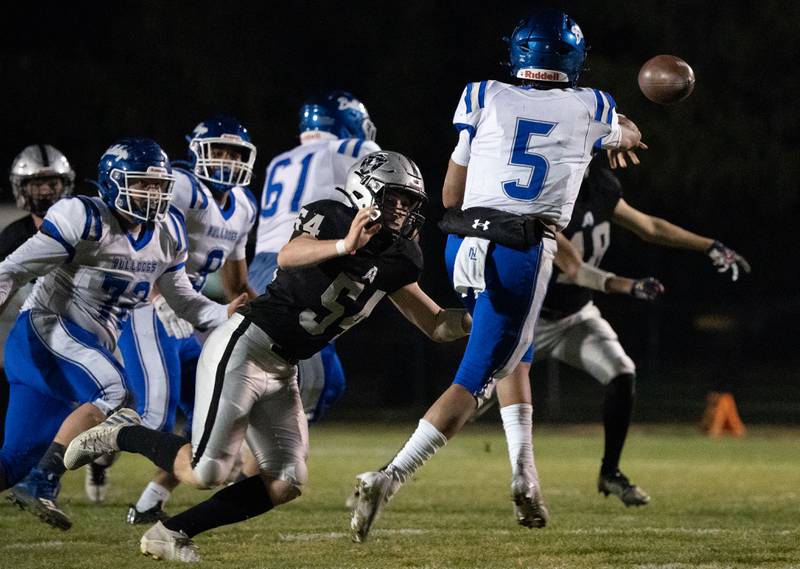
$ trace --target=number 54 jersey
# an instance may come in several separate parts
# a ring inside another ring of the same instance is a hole
[[[422,267],[422,254],[418,245],[413,241],[402,239],[394,241],[380,233],[363,248],[350,255],[341,256],[310,267],[278,270],[276,277],[264,294],[239,310],[243,315],[264,330],[278,346],[272,350],[289,361],[309,358],[336,337],[368,316],[382,298],[418,280]],[[308,204],[301,209],[295,224],[292,238],[305,234],[320,240],[340,239],[346,236],[357,210],[332,200],[322,200]]]
[[[596,89],[578,88],[540,90],[524,86],[516,86],[490,80],[468,84],[463,92],[452,122],[459,132],[459,142],[451,158],[457,164],[468,167],[463,209],[479,206],[526,215],[534,215],[561,228],[568,224],[585,169],[591,159],[593,151],[600,148],[616,148],[620,145],[621,133],[613,97]]]

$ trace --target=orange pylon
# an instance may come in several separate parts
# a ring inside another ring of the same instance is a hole
[[[709,392],[707,398],[707,402],[701,425],[701,429],[705,431],[710,437],[719,437],[725,434],[729,434],[735,437],[740,437],[745,435],[746,429],[738,413],[737,407],[732,393],[728,392]]]

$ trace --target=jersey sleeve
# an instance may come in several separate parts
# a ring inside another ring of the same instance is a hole
[[[459,136],[458,142],[451,156],[454,162],[462,166],[467,166],[469,161],[471,144],[476,134],[483,110],[486,104],[486,95],[490,82],[485,80],[480,82],[468,83],[462,93],[453,118],[453,124],[457,131]]]
[[[402,288],[419,280],[423,269],[423,254],[418,244],[412,241],[401,241],[402,253],[405,261],[402,269],[398,275],[398,279],[393,283],[392,290],[388,290],[387,293],[391,294]]]
[[[184,267],[188,256],[188,239],[184,214],[173,205],[170,205],[168,211],[167,218],[164,223],[166,224],[167,232],[170,237],[170,249],[174,256],[173,263],[167,270],[174,271]]]
[[[591,88],[578,90],[580,98],[587,106],[590,114],[589,139],[593,144],[593,149],[615,149],[619,147],[621,140],[621,133],[615,100],[610,94],[600,90]]]
[[[239,187],[235,198],[240,205],[247,208],[248,214],[246,222],[240,232],[240,236],[233,249],[229,254],[228,259],[235,261],[245,260],[246,256],[246,247],[249,234],[254,225],[258,211],[254,195],[247,188]]]
[[[305,234],[319,240],[343,239],[348,233],[354,213],[352,209],[343,204],[330,200],[322,200],[310,203],[302,207],[295,222],[292,239]]]

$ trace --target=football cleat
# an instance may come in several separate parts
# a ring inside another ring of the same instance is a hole
[[[60,482],[54,473],[47,473],[37,468],[33,468],[26,477],[11,489],[7,499],[18,507],[35,515],[50,526],[67,531],[72,524],[68,516],[61,510],[56,501],[60,488]]]
[[[528,528],[544,528],[547,524],[550,518],[549,512],[546,506],[540,489],[537,484],[530,482],[523,477],[519,476],[514,478],[511,485],[512,497],[514,505],[514,511],[518,524]]]
[[[372,525],[384,507],[400,487],[400,483],[384,471],[368,472],[357,475],[354,493],[354,503],[351,516],[351,538],[354,542],[363,543],[367,538]]]
[[[85,467],[85,474],[84,487],[86,495],[90,502],[95,503],[100,503],[104,502],[107,496],[108,487],[107,466],[98,464],[96,462],[92,462]]]
[[[145,532],[140,541],[140,552],[157,560],[179,561],[188,563],[201,561],[195,544],[184,532],[170,530],[164,526],[163,522],[159,521],[146,532]]]
[[[100,456],[106,454],[112,454],[119,451],[116,441],[117,435],[122,427],[140,425],[141,419],[134,409],[123,408],[113,414],[100,424],[81,433],[72,440],[66,450],[64,457],[64,463],[67,469],[74,470],[93,461]]]
[[[126,522],[131,525],[144,524],[149,524],[166,521],[169,517],[167,513],[162,509],[162,502],[159,501],[156,505],[149,509],[144,511],[139,511],[133,503],[129,507],[126,517]]]
[[[626,507],[633,506],[642,506],[650,503],[650,496],[644,491],[637,486],[630,483],[629,480],[621,471],[617,470],[611,474],[605,474],[601,473],[598,478],[598,492],[602,493],[607,497],[612,494],[618,497],[624,503]]]

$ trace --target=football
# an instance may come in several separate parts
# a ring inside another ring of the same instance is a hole
[[[638,75],[638,84],[643,94],[650,100],[659,104],[672,104],[687,98],[693,91],[695,84],[695,76],[693,70],[684,60],[672,55],[657,55],[643,64]]]

